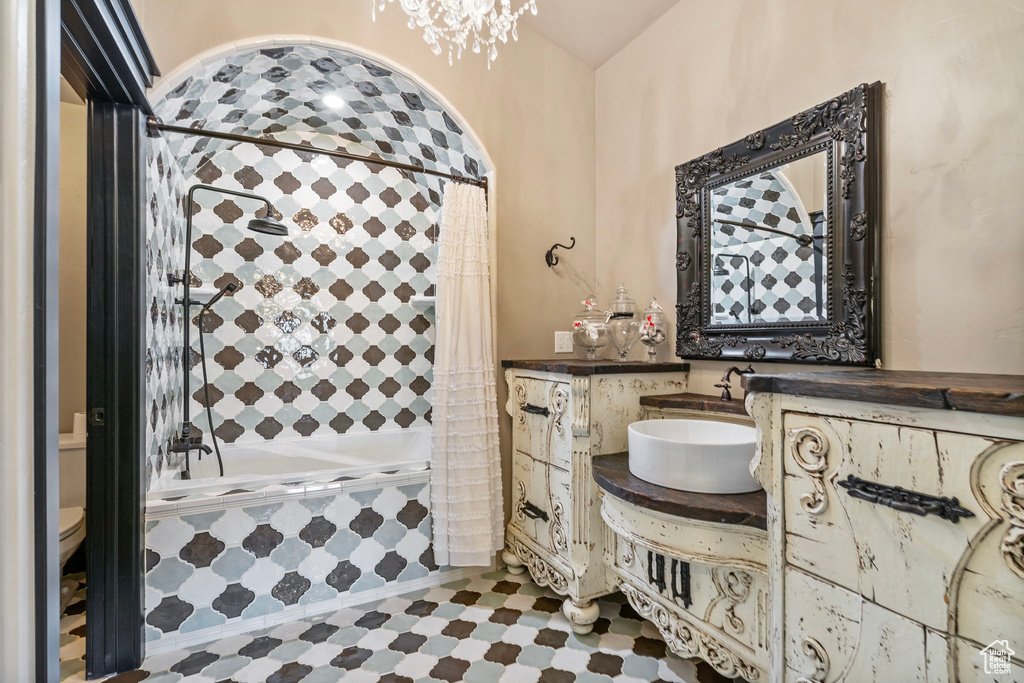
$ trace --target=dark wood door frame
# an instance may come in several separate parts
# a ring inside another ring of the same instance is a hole
[[[60,71],[78,94],[89,102],[87,193],[87,406],[89,417],[87,449],[86,550],[89,592],[86,625],[86,675],[91,678],[138,668],[143,657],[143,561],[145,486],[145,341],[144,337],[146,220],[145,117],[153,112],[145,94],[158,70],[128,0],[60,0]],[[56,66],[46,72],[51,84],[59,84]],[[37,473],[37,478],[55,470],[50,460]],[[47,516],[56,519],[56,499],[46,507]]]
[[[59,679],[59,481],[55,474],[59,469],[58,426],[58,330],[56,321],[59,295],[59,92],[60,36],[59,7],[56,0],[36,0],[35,164],[34,175],[33,283],[33,491],[34,523],[35,681],[56,683]]]
[[[86,626],[86,671],[89,678],[137,668],[142,658],[143,608],[143,549],[145,489],[143,459],[146,453],[144,416],[145,368],[144,312],[145,286],[145,155],[144,116],[138,107],[92,99],[89,104],[87,248],[87,404],[89,411],[86,479],[88,600]]]

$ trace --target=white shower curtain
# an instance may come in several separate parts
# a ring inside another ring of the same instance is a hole
[[[487,212],[483,188],[449,181],[445,187],[437,262],[436,342],[433,375],[431,490],[435,560],[442,566],[490,566],[496,551],[501,549],[503,513],[494,362],[492,348]]]

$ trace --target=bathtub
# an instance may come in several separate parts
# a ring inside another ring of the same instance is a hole
[[[340,478],[357,478],[380,472],[424,469],[429,466],[431,428],[423,428],[305,437],[224,445],[220,447],[224,468],[224,477],[220,476],[215,453],[204,454],[194,451],[190,454],[191,480],[173,478],[173,474],[156,482],[149,492],[149,499],[165,498],[171,495],[187,495],[234,489],[253,489],[280,484],[327,482]]]
[[[192,458],[192,480],[163,480],[148,492],[145,518],[146,558],[144,618],[147,654],[156,654],[415,591],[476,575],[481,569],[439,566],[433,557],[429,459],[430,427],[226,445],[222,449],[226,476],[219,477],[214,455]]]

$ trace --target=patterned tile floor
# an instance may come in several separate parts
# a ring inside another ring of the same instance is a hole
[[[559,609],[561,600],[552,592],[529,581],[528,575],[516,576],[500,571],[426,590],[169,653],[149,656],[141,670],[107,679],[108,683],[125,683],[145,680],[149,683],[375,683],[532,682],[627,683],[672,682],[693,683],[698,680],[695,666],[669,653],[653,625],[641,619],[617,593],[600,601],[601,615],[592,634],[576,637]],[[62,677],[65,681],[84,681],[82,635],[84,590],[62,618]]]
[[[84,681],[85,658],[85,618],[86,596],[85,573],[71,575],[67,577],[80,582],[79,589],[69,603],[60,619],[60,675],[62,681],[69,680]]]

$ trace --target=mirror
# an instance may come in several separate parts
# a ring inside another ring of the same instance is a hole
[[[827,301],[825,252],[828,234],[826,181],[827,156],[820,152],[725,184],[711,190],[710,210],[711,304],[709,324],[803,322],[824,321]]]
[[[676,354],[687,359],[740,359],[854,365],[876,364],[878,343],[878,290],[874,279],[878,258],[878,222],[880,217],[878,127],[882,84],[865,84],[770,127],[676,167],[678,318]]]

